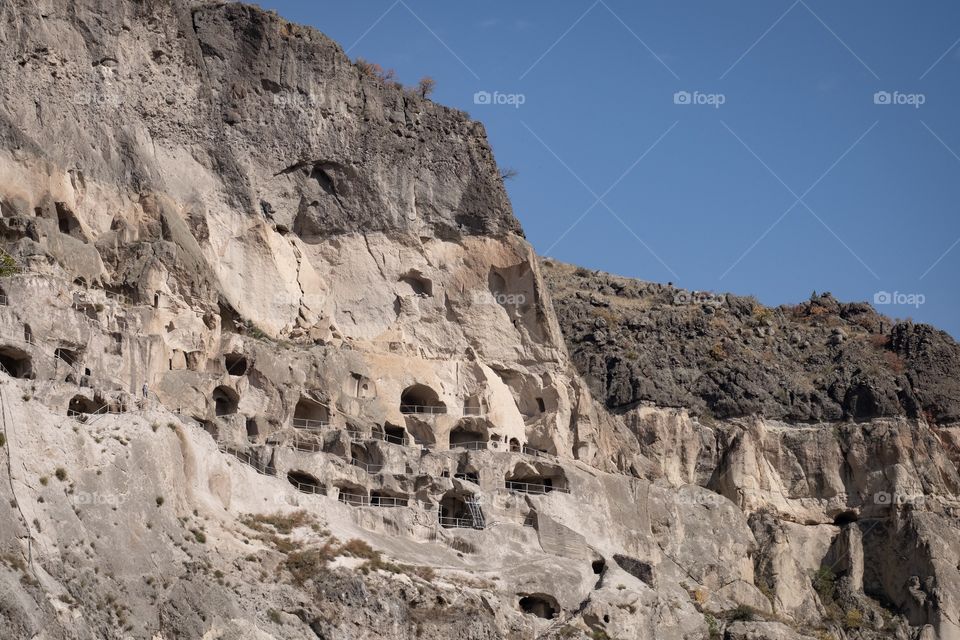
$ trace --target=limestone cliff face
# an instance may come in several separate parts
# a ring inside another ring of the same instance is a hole
[[[589,340],[566,319],[590,315],[561,295],[562,331],[542,267],[514,218],[481,124],[366,74],[324,35],[247,5],[186,1],[5,0],[0,9],[0,231],[0,441],[7,477],[0,485],[0,625],[13,638],[318,638],[331,639],[656,638],[960,638],[957,443],[950,375],[926,365],[905,394],[919,410],[864,424],[793,424],[757,418],[709,419],[695,401],[644,407],[574,368],[563,336],[578,360]],[[904,330],[890,347],[941,363],[936,340]],[[923,417],[940,406],[937,425]]]

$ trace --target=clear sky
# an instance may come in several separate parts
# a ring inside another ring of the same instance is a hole
[[[443,0],[263,0],[260,4],[293,21],[310,24],[339,42],[350,53],[395,69],[399,80],[410,85],[426,74],[436,79],[435,101],[465,110],[485,124],[498,163],[519,173],[507,185],[516,213],[538,253],[595,269],[695,289],[752,294],[771,305],[805,300],[812,291],[829,291],[842,300],[893,301],[877,306],[885,314],[930,323],[960,337],[960,2],[887,0],[545,0],[462,2]]]

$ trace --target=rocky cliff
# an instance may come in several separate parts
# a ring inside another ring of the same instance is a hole
[[[802,332],[825,377],[848,384],[853,401],[813,380],[802,401],[786,402],[765,380],[792,367],[791,352],[773,350],[761,366],[745,358],[753,338],[714,355],[752,382],[729,387],[720,369],[706,393],[689,369],[701,365],[698,342],[684,359],[655,360],[675,373],[624,369],[601,378],[595,366],[629,323],[661,324],[660,309],[627,290],[591,291],[590,278],[541,262],[521,235],[481,125],[372,75],[325,36],[250,6],[180,0],[6,0],[0,7],[0,300],[0,447],[7,477],[0,486],[0,626],[12,638],[308,638],[337,639],[732,638],[960,638],[960,506],[952,342],[909,326],[881,345],[833,321]],[[859,379],[830,349],[864,340],[862,362],[887,367],[883,377]],[[776,342],[781,319],[764,314],[760,327]],[[656,349],[650,335],[636,334],[638,352]]]
[[[612,411],[623,411],[642,402],[684,408],[722,419],[756,414],[799,423],[904,416],[950,425],[960,420],[960,346],[949,335],[930,326],[890,320],[865,303],[840,303],[828,293],[815,295],[801,304],[770,308],[749,297],[693,291],[599,273],[547,260],[545,274],[570,352],[580,371]]]

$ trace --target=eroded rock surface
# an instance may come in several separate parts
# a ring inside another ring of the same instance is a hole
[[[662,313],[652,285],[582,276],[539,260],[520,232],[480,124],[365,73],[324,35],[236,3],[8,0],[0,13],[0,116],[0,413],[7,478],[0,485],[0,628],[11,638],[475,639],[960,638],[960,598],[955,345],[925,327],[888,326],[870,311],[819,297],[788,320],[735,301],[724,312],[728,329]],[[609,364],[610,347],[629,334],[656,367],[636,369]],[[729,337],[726,365],[701,376],[702,330]],[[795,366],[796,348],[822,378],[796,379],[804,394],[771,386]],[[797,347],[782,345],[776,332],[798,323],[807,326]],[[766,344],[770,356],[746,359],[760,344],[745,336],[748,328]],[[681,328],[690,345],[674,351],[672,332]]]

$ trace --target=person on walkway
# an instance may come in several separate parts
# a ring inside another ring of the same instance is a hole
[[[145,382],[142,387],[142,394],[144,399],[147,399],[148,395],[148,386]]]

